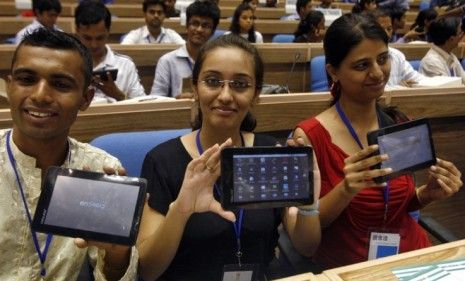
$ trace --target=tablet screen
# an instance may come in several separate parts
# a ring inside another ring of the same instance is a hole
[[[433,158],[428,127],[427,127],[426,123],[418,126],[406,129],[388,134],[379,136],[378,139],[379,149],[381,154],[388,154],[389,159],[381,163],[382,168],[391,167],[394,172],[398,171],[429,161]]]
[[[244,208],[270,208],[309,204],[313,203],[313,178],[312,151],[310,147],[243,147],[241,148],[227,148],[222,151],[221,162],[222,205],[225,209]]]
[[[308,160],[308,155],[303,153],[297,154],[267,154],[233,155],[234,173],[234,202],[272,201],[276,200],[301,199],[308,198],[310,194],[308,173],[309,169]]]
[[[139,193],[139,189],[133,185],[129,185],[111,182],[90,180],[81,178],[76,178],[58,175],[55,184],[50,202],[45,219],[45,224],[89,231],[116,235],[121,236],[129,236],[131,230],[133,217],[134,217],[135,206]]]

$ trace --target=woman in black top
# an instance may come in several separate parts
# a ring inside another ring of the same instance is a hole
[[[139,236],[138,247],[140,258],[141,277],[145,280],[222,280],[224,265],[237,265],[237,236],[232,220],[241,221],[240,216],[223,210],[219,204],[220,196],[214,185],[220,174],[219,151],[226,146],[274,146],[277,142],[272,138],[252,133],[256,123],[250,111],[257,102],[263,80],[263,64],[256,49],[243,38],[232,35],[226,35],[206,43],[200,52],[193,70],[193,88],[195,99],[199,106],[199,115],[193,127],[194,131],[188,134],[160,145],[148,153],[143,166],[142,177],[147,178],[150,196],[144,212]],[[241,263],[258,265],[260,269],[259,279],[263,279],[267,266],[273,257],[278,238],[277,227],[282,221],[296,249],[309,257],[315,251],[320,239],[320,229],[318,215],[305,216],[306,212],[297,211],[297,208],[276,209],[244,210],[240,227]],[[316,193],[319,193],[319,182],[316,183]],[[319,171],[316,171],[315,178],[319,179]]]

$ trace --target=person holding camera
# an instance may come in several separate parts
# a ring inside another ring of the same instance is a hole
[[[295,247],[302,255],[311,256],[320,241],[320,226],[318,216],[318,202],[299,211],[294,207],[283,209],[265,209],[243,210],[235,213],[223,210],[220,204],[221,194],[217,181],[220,174],[220,150],[225,147],[276,146],[275,138],[252,133],[257,123],[250,112],[258,100],[263,81],[263,63],[256,49],[241,36],[225,35],[206,43],[200,51],[194,66],[192,81],[195,101],[198,107],[198,114],[191,133],[159,145],[147,153],[140,176],[148,180],[149,199],[144,210],[137,246],[140,251],[140,273],[143,280],[220,280],[228,274],[240,274],[241,264],[252,264],[258,269],[255,273],[258,281],[267,276],[267,268],[274,257],[278,239],[278,226],[282,223]],[[314,169],[315,193],[319,194],[319,172]]]
[[[364,261],[370,259],[431,246],[427,234],[408,213],[437,200],[448,197],[459,191],[462,185],[461,174],[453,163],[440,159],[429,170],[429,181],[416,189],[412,175],[403,175],[381,184],[374,183],[373,178],[391,174],[392,168],[376,169],[369,168],[388,159],[386,154],[376,155],[378,145],[369,146],[366,137],[367,133],[385,126],[407,121],[405,115],[395,109],[383,107],[376,102],[382,95],[390,74],[390,60],[387,35],[383,28],[374,20],[354,14],[347,14],[334,21],[327,31],[324,40],[324,49],[326,57],[326,67],[333,99],[331,107],[315,117],[300,122],[294,132],[294,138],[300,137],[313,146],[321,174],[320,218],[322,226],[322,239],[321,244],[313,257],[314,261],[326,269]]]
[[[78,6],[75,11],[75,19],[76,33],[81,42],[86,46],[92,55],[93,69],[96,73],[93,77],[92,84],[96,89],[93,103],[111,103],[127,99],[139,97],[145,95],[145,91],[141,83],[136,66],[130,57],[114,52],[107,44],[110,33],[111,19],[111,14],[107,7],[100,1],[84,0]],[[119,72],[115,77],[115,71]]]

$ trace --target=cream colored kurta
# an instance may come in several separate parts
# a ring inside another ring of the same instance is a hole
[[[44,279],[40,274],[41,266],[39,258],[34,246],[29,223],[13,169],[6,150],[6,135],[8,130],[0,130],[0,281],[13,281],[58,280],[68,281],[76,279],[87,254],[91,255],[91,260],[96,264],[94,272],[96,280],[106,280],[103,274],[104,256],[105,252],[94,247],[86,249],[80,249],[75,246],[73,238],[54,236],[50,245],[45,264],[47,273]],[[69,156],[62,167],[81,169],[85,166],[94,171],[102,171],[102,166],[107,166],[117,168],[122,166],[118,160],[102,150],[69,138],[70,150]],[[41,170],[37,168],[35,159],[20,152],[12,140],[10,146],[13,152],[31,215],[33,216],[41,190]],[[133,246],[130,265],[125,275],[121,280],[135,280],[137,267],[138,254]],[[45,244],[47,234],[36,233],[42,250]]]

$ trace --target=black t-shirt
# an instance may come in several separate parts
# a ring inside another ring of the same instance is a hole
[[[206,213],[193,214],[188,221],[177,252],[172,262],[159,280],[206,280],[213,281],[222,279],[223,265],[228,264],[237,264],[236,252],[237,246],[233,224],[216,214],[210,212]],[[149,206],[162,214],[166,214],[170,203],[177,198],[183,180],[186,167],[192,159],[182,144],[180,137],[159,145],[150,151],[147,155],[144,162],[141,177],[148,179]],[[252,263],[259,264],[263,272],[274,256],[274,252],[279,236],[276,228],[281,223],[282,209],[264,209],[260,210],[244,210],[241,238],[242,254],[242,263]],[[254,146],[273,146],[277,143],[273,137],[255,134]]]

